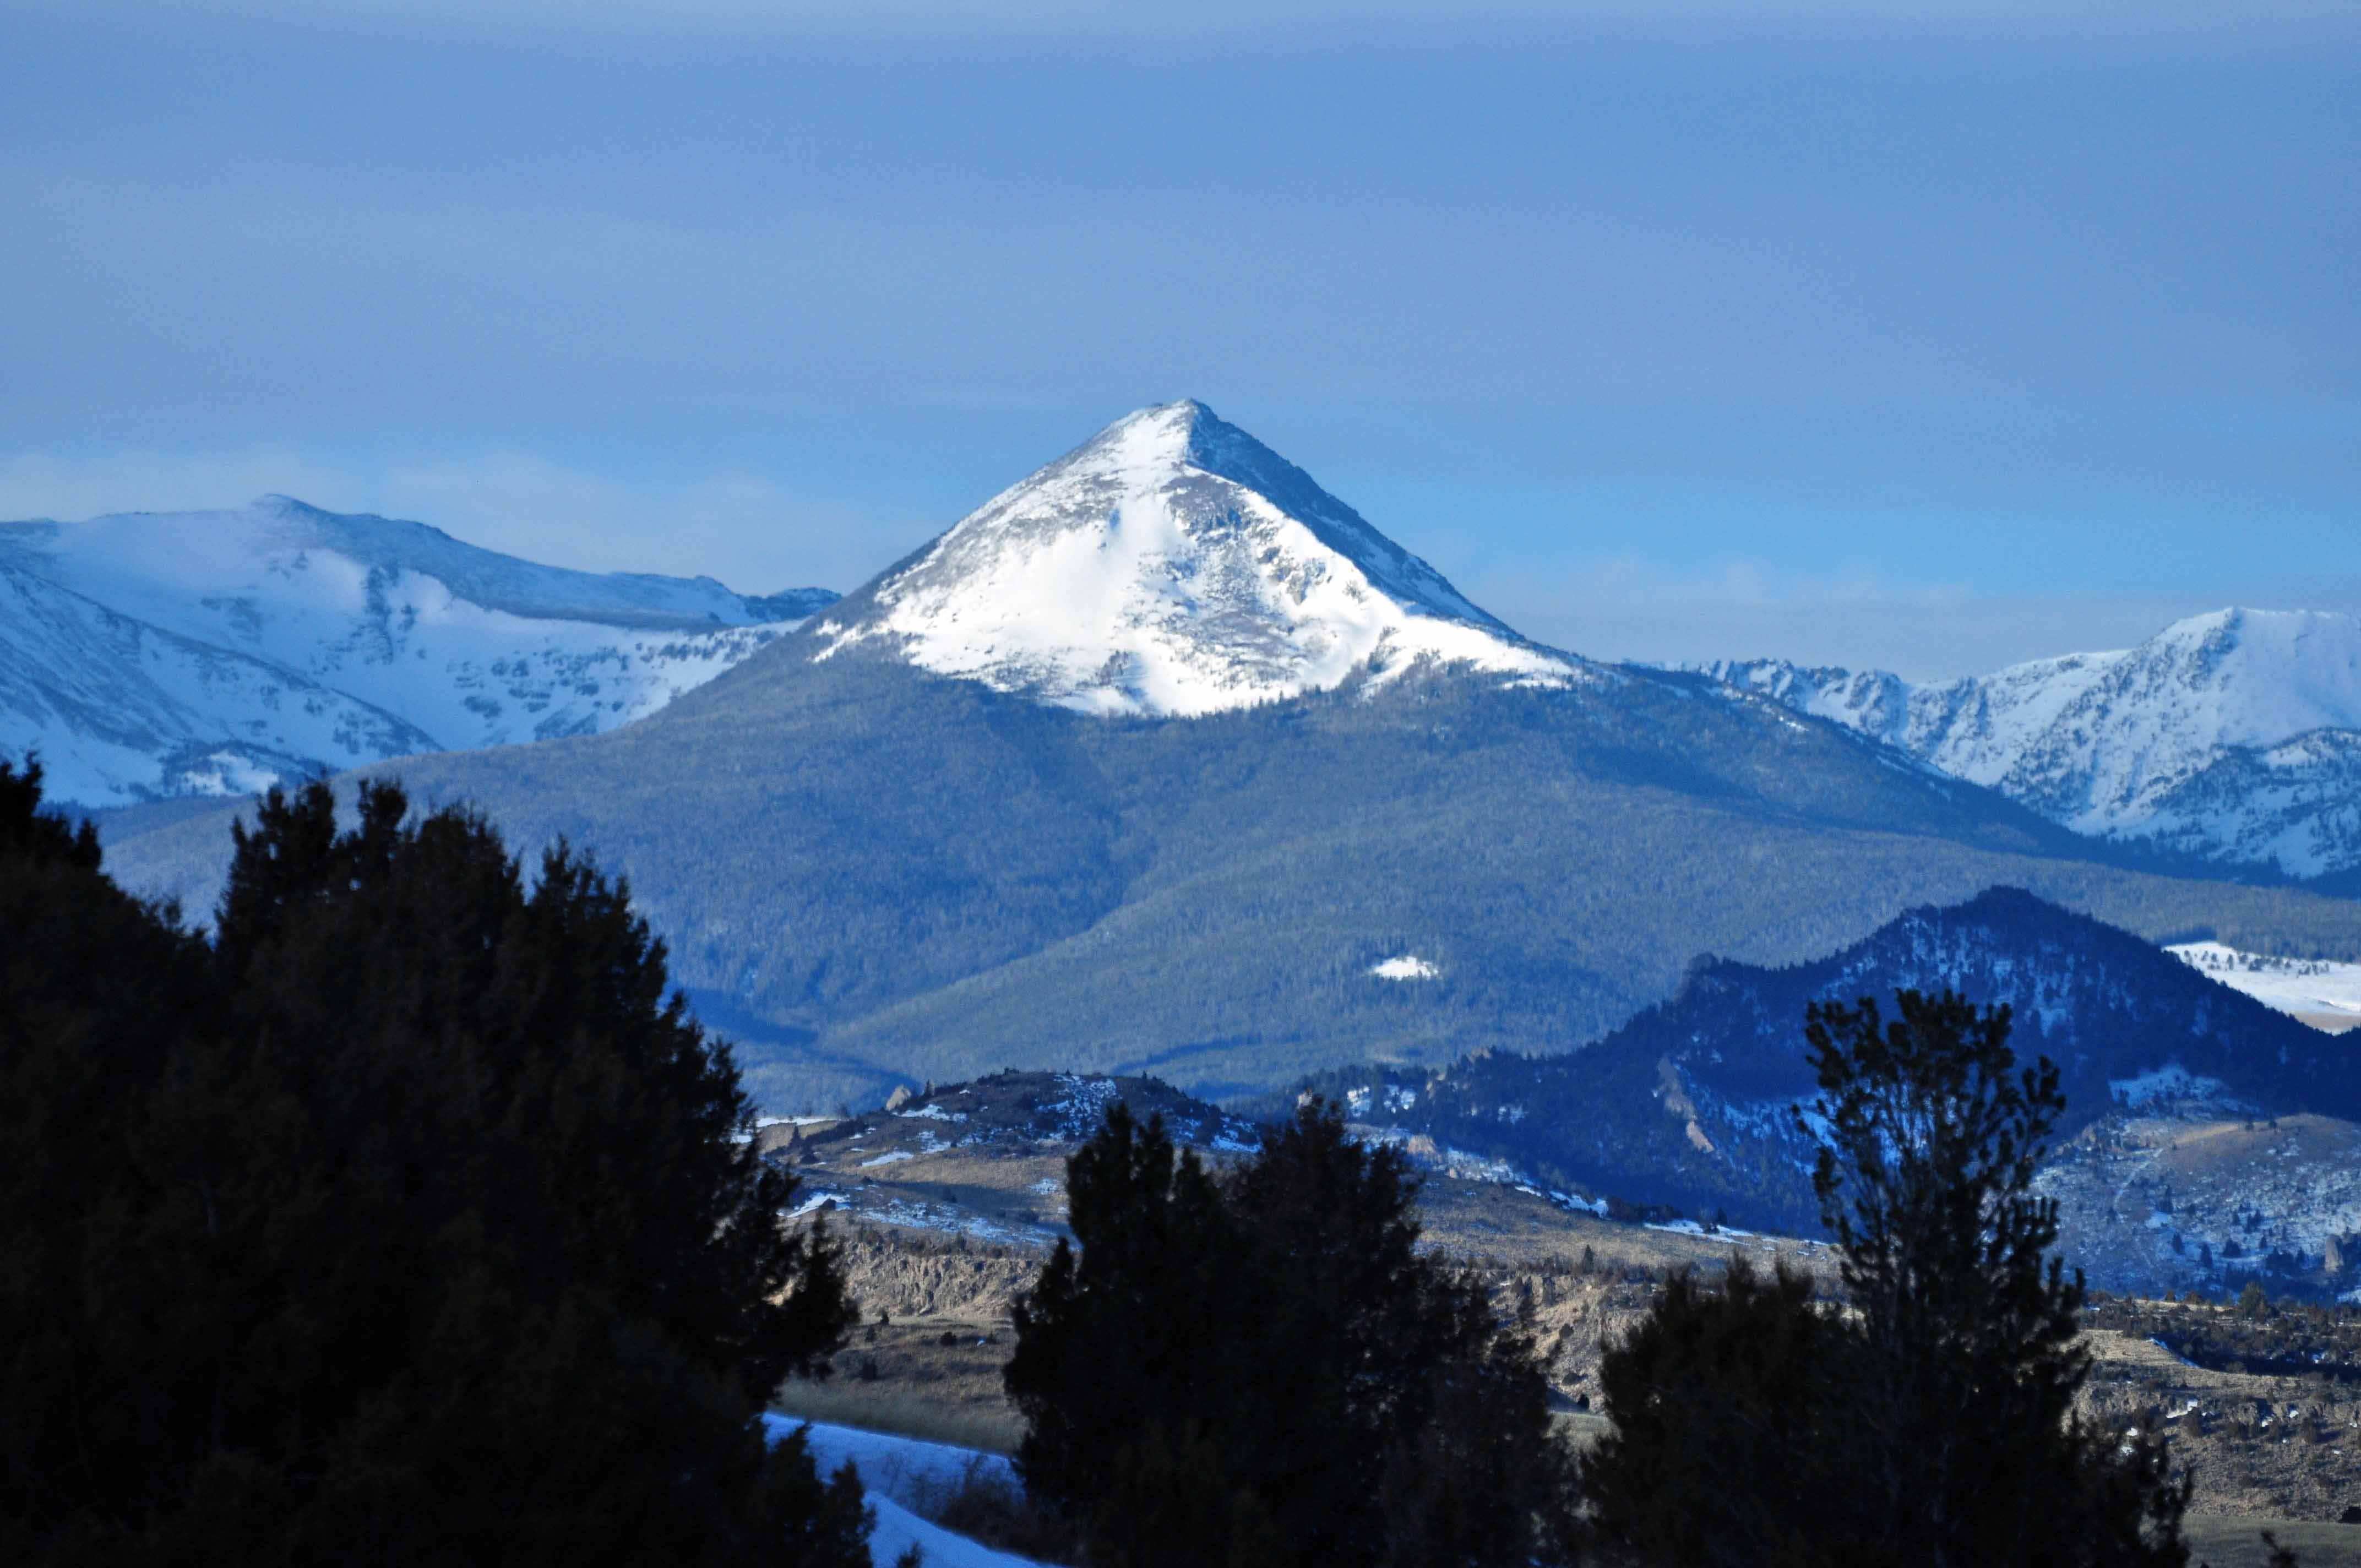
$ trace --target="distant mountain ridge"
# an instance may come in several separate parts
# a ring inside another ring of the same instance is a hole
[[[2361,618],[2330,613],[2234,609],[2182,620],[2134,649],[2034,661],[1985,676],[1916,685],[1883,672],[1802,667],[1776,660],[1725,661],[1700,667],[1731,686],[1859,730],[1953,775],[1997,789],[2073,830],[2227,865],[2265,866],[2299,878],[2361,871]]]
[[[818,588],[750,598],[707,578],[590,574],[535,565],[466,544],[422,523],[326,512],[282,496],[224,512],[119,514],[79,524],[38,521],[0,524],[0,754],[40,753],[53,799],[94,807],[197,795],[246,795],[280,782],[399,756],[597,732],[635,719],[735,663],[837,597]]]

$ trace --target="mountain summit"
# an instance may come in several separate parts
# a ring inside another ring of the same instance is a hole
[[[969,515],[914,556],[845,600],[816,629],[827,656],[858,643],[878,641],[918,666],[1089,713],[1193,716],[1337,686],[1356,675],[1384,685],[1422,660],[1504,674],[1517,682],[1561,685],[1576,675],[1577,662],[1531,644],[1466,599],[1434,567],[1392,543],[1301,470],[1201,403],[1188,400],[1137,411]]]

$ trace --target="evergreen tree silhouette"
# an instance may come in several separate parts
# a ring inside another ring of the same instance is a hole
[[[2085,1286],[2049,1253],[2059,1235],[2057,1201],[2033,1193],[2033,1179],[2064,1102],[2054,1062],[2017,1068],[2007,1006],[1979,1009],[1953,992],[1932,996],[1902,990],[1889,1022],[1872,999],[1812,1006],[1806,1030],[1821,1093],[1805,1127],[1825,1127],[1813,1180],[1825,1224],[1840,1251],[1846,1295],[1856,1310],[1861,1361],[1855,1390],[1872,1541],[1894,1554],[1938,1565],[2062,1563],[2180,1563],[2187,1559],[2178,1533],[2188,1488],[2170,1483],[2163,1440],[2147,1435],[2127,1442],[2081,1427],[2071,1408],[2091,1365],[2079,1342]]]
[[[1235,1170],[1218,1177],[1119,1103],[1070,1164],[1071,1222],[1082,1249],[1060,1246],[1019,1310],[1006,1386],[1028,1425],[1017,1463],[1034,1496],[1087,1528],[1093,1561],[1162,1562],[1140,1526],[1141,1509],[1218,1525],[1221,1556],[1256,1563],[1521,1564],[1552,1550],[1566,1475],[1530,1337],[1498,1317],[1481,1283],[1416,1253],[1415,1179],[1400,1152],[1355,1141],[1335,1108],[1313,1100]]]
[[[2008,1046],[2009,1011],[1902,991],[1891,1023],[1874,1003],[1811,1005],[1805,1022],[1822,1095],[1796,1124],[1819,1145],[1814,1185],[1840,1259],[1844,1308],[1816,1305],[1808,1278],[1781,1267],[1766,1281],[1737,1257],[1718,1287],[1684,1274],[1671,1277],[1642,1324],[1611,1349],[1599,1373],[1614,1432],[1580,1468],[1593,1547],[1607,1561],[1671,1565],[1925,1563],[1942,1568],[2015,1568],[2037,1564],[2175,1568],[2188,1560],[2179,1530],[2190,1487],[2173,1480],[2163,1440],[2092,1431],[2071,1414],[2090,1361],[2078,1343],[2083,1286],[2055,1260],[2056,1205],[2032,1192],[2033,1177],[2063,1102],[2052,1063],[2019,1069]]]
[[[6,1165],[9,1201],[92,1169],[93,1181],[29,1222],[44,1251],[32,1289],[71,1339],[77,1387],[11,1372],[3,1548],[9,1561],[596,1561],[865,1563],[858,1483],[821,1481],[798,1442],[766,1446],[757,1416],[780,1376],[821,1365],[851,1321],[833,1247],[776,1223],[794,1185],[736,1139],[752,1119],[727,1047],[707,1039],[667,988],[663,953],[617,884],[559,848],[529,883],[489,824],[457,810],[412,820],[397,788],[365,784],[348,829],[324,785],[269,797],[242,828],[210,948],[111,888],[83,850],[25,821],[24,792],[0,773],[0,921],[89,936],[87,961],[6,967],[1,1020],[61,1020],[6,1034],[8,1088],[24,1077],[54,1124]]]

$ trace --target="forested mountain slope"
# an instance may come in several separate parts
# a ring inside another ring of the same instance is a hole
[[[1697,962],[1674,995],[1580,1051],[1541,1057],[1498,1053],[1429,1074],[1334,1078],[1362,1116],[1477,1156],[1506,1160],[1542,1180],[1581,1192],[1810,1234],[1817,1228],[1808,1179],[1813,1142],[1795,1127],[1789,1110],[1817,1094],[1803,1029],[1808,1003],[1877,998],[1891,1017],[1895,990],[1958,990],[1980,1004],[2008,1003],[2016,1015],[2012,1045],[2024,1063],[2045,1056],[2059,1063],[2068,1106],[2058,1146],[2104,1117],[2185,1109],[2361,1118],[2361,1039],[2318,1031],[2213,981],[2138,937],[2012,888],[1996,888],[1956,906],[1914,908],[1861,941],[1812,962],[1775,968],[1719,959]]]
[[[853,652],[818,661],[807,629],[637,725],[599,736],[390,765],[424,802],[471,799],[526,845],[564,835],[626,874],[707,1018],[748,1040],[767,1102],[780,1108],[872,1095],[902,1080],[967,1078],[1009,1066],[1155,1072],[1202,1094],[1239,1093],[1351,1060],[1439,1063],[1473,1049],[1561,1050],[1594,1037],[1675,989],[1688,956],[1706,949],[1774,964],[1827,953],[1916,905],[1960,901],[1998,882],[2026,886],[2157,939],[2211,935],[2254,950],[2361,951],[2361,906],[2297,892],[2163,876],[2091,860],[2087,844],[1988,792],[1930,778],[1840,729],[1706,698],[1696,678],[1631,673],[1566,689],[1507,688],[1445,671],[1195,719],[1107,721]],[[204,906],[227,842],[226,814],[182,819],[109,850],[117,874]]]

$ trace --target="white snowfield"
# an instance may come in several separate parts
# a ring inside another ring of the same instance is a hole
[[[2361,1025],[2361,963],[2293,959],[2251,954],[2212,941],[2170,946],[2166,950],[2203,973],[2279,1011],[2333,1026]]]
[[[873,1563],[885,1568],[914,1544],[920,1549],[922,1568],[1035,1568],[1033,1560],[991,1549],[930,1523],[912,1509],[930,1493],[938,1494],[973,1469],[1016,1486],[1013,1465],[1000,1455],[822,1423],[806,1423],[777,1416],[763,1418],[772,1442],[800,1428],[823,1476],[831,1475],[845,1463],[852,1464],[868,1493],[877,1521],[869,1541]]]
[[[1549,685],[1576,680],[1581,662],[1532,645],[1465,598],[1433,566],[1394,544],[1293,466],[1198,402],[1185,400],[1136,411],[961,520],[913,561],[831,612],[818,629],[830,641],[819,657],[875,639],[921,667],[1093,714],[1197,716],[1336,687],[1358,673],[1381,686],[1425,660]]]
[[[1946,683],[1916,685],[1881,672],[1804,668],[1778,661],[1727,662],[1704,667],[1728,685],[1867,733],[1955,776],[1996,788],[2070,828],[2230,862],[2268,864],[2301,877],[2361,866],[2361,618],[2335,613],[2230,609],[2179,621],[2133,650],[2064,655]]]
[[[1383,960],[1371,967],[1367,972],[1374,977],[1395,981],[1411,981],[1433,979],[1441,975],[1439,966],[1430,960],[1416,955],[1401,955]]]
[[[49,521],[0,524],[0,757],[40,752],[51,798],[102,806],[182,795],[240,794],[303,774],[423,751],[474,748],[606,730],[641,717],[727,669],[796,624],[807,601],[747,599],[711,579],[588,574],[543,566],[471,547],[420,523],[334,514],[277,496],[230,511],[124,514],[72,525]]]

